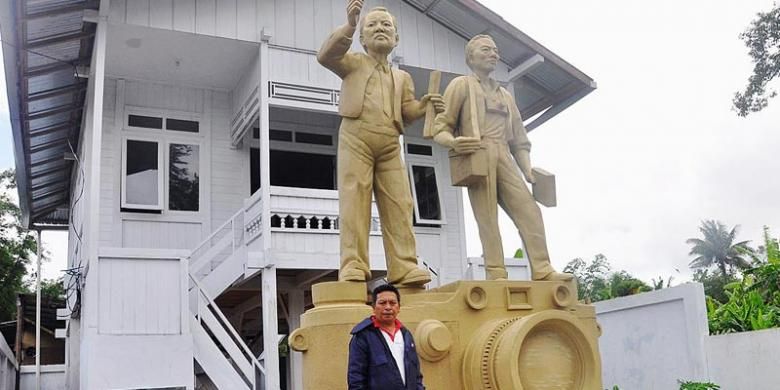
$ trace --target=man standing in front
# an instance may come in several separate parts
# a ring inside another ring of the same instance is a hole
[[[349,346],[348,390],[424,390],[423,378],[419,368],[419,360],[412,335],[397,318],[401,306],[399,290],[388,284],[377,287],[372,293],[373,305],[373,315],[355,326],[352,331],[352,339]]]
[[[385,8],[379,7],[371,9],[360,22],[359,30],[360,42],[367,54],[349,52],[363,5],[363,0],[350,0],[347,9],[347,23],[334,31],[324,43],[317,56],[319,62],[342,78],[339,112],[342,118],[339,134],[337,169],[339,198],[340,263],[339,280],[362,282],[371,278],[368,250],[372,192],[375,197],[380,216],[389,282],[396,285],[411,286],[422,286],[430,281],[430,274],[417,266],[416,247],[412,224],[413,206],[407,173],[401,158],[400,136],[404,122],[409,123],[423,116],[428,101],[432,102],[438,113],[444,110],[441,95],[425,96],[421,101],[415,100],[413,81],[408,73],[391,67],[387,58],[398,42],[395,19]]]
[[[462,155],[472,154],[479,151],[487,154],[487,177],[468,185],[468,193],[477,224],[484,255],[486,272],[488,280],[506,280],[507,275],[498,223],[497,209],[499,205],[505,210],[515,224],[524,243],[531,267],[533,280],[551,280],[570,281],[574,275],[555,272],[550,263],[541,211],[521,177],[520,171],[529,183],[535,182],[530,159],[530,144],[519,111],[511,94],[490,77],[500,58],[495,42],[489,35],[477,35],[466,44],[466,61],[473,74],[456,78],[448,85],[444,95],[446,109],[444,113],[437,116],[433,132],[435,141]]]

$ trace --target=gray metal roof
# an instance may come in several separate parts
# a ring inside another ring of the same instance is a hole
[[[24,225],[28,227],[46,225],[67,224],[73,160],[66,160],[64,156],[77,147],[86,88],[86,80],[76,76],[77,67],[89,65],[91,57],[95,24],[83,22],[85,9],[97,9],[98,5],[95,1],[71,0],[17,0],[3,1],[0,7],[0,25],[15,156],[17,181]]]
[[[492,36],[501,53],[502,60],[512,70],[539,54],[544,60],[515,81],[516,100],[524,119],[540,115],[526,127],[530,130],[534,129],[595,89],[596,85],[593,79],[564,60],[560,57],[525,34],[497,14],[475,0],[403,0],[467,40],[478,34],[487,34]]]

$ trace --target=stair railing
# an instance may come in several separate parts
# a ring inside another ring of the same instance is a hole
[[[189,273],[190,280],[194,283],[190,289],[190,298],[195,292],[196,307],[197,309],[194,314],[198,322],[212,335],[212,339],[226,354],[236,372],[252,390],[262,390],[265,373],[265,369],[230,323],[226,317],[193,274]]]

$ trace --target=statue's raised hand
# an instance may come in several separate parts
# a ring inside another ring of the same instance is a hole
[[[357,27],[360,15],[363,5],[363,0],[350,0],[348,4],[347,9],[348,23],[353,27]]]

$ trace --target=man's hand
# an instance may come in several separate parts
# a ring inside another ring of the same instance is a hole
[[[357,27],[363,5],[363,0],[350,0],[347,7],[348,22],[351,27]]]
[[[481,147],[481,143],[480,139],[476,137],[471,137],[459,136],[454,138],[452,142],[451,147],[456,153],[461,154],[471,154],[477,151]]]
[[[422,97],[421,102],[422,106],[426,106],[429,102],[432,103],[436,114],[444,112],[446,107],[445,103],[441,94],[436,93],[434,94],[427,94]]]

